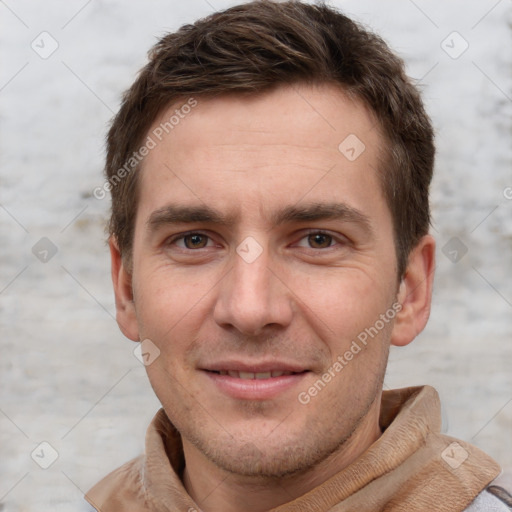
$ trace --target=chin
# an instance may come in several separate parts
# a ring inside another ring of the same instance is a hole
[[[223,439],[218,439],[212,444],[212,437],[193,444],[216,466],[232,474],[260,480],[279,479],[307,472],[324,461],[341,447],[350,436],[341,440],[336,438],[323,435],[323,441],[307,430],[303,432],[296,432],[292,435],[288,429],[284,436],[264,434],[253,438],[240,436],[236,434]]]
[[[318,463],[314,458],[295,446],[291,447],[282,447],[277,451],[272,447],[268,447],[264,453],[254,443],[247,443],[236,448],[234,453],[225,451],[221,454],[212,455],[211,461],[219,467],[233,474],[240,476],[255,478],[259,478],[263,480],[270,479],[279,479],[307,471]]]

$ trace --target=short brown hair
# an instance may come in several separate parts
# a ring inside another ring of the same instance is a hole
[[[112,194],[112,213],[109,226],[110,234],[116,238],[123,257],[131,257],[137,201],[137,165],[120,179],[119,172],[143,142],[152,124],[163,110],[180,99],[192,96],[260,92],[285,84],[335,83],[348,93],[356,96],[375,114],[385,135],[386,152],[379,175],[385,197],[393,218],[399,278],[403,276],[409,254],[422,236],[428,233],[430,220],[429,191],[434,161],[433,130],[417,90],[405,74],[403,61],[392,53],[384,41],[331,7],[306,4],[298,1],[274,2],[267,0],[258,0],[218,12],[163,37],[149,52],[149,62],[140,72],[135,82],[124,95],[121,107],[110,128],[107,140],[106,174]]]

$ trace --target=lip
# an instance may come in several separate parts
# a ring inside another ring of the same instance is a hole
[[[296,373],[307,371],[307,369],[298,364],[282,361],[270,361],[252,362],[233,360],[228,360],[224,361],[218,361],[214,363],[205,365],[202,370],[213,372],[228,371],[239,371],[255,373],[261,373],[274,371],[278,371]]]
[[[209,365],[207,369],[200,369],[203,373],[222,393],[235,399],[260,401],[273,399],[298,386],[301,382],[310,372],[294,364],[273,362],[254,364],[230,361]],[[262,378],[244,379],[227,374],[222,374],[218,372],[238,372],[254,373],[285,372],[286,374],[274,377]]]

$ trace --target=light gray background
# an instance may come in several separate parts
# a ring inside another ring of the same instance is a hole
[[[109,204],[92,197],[92,189],[102,185],[103,141],[109,119],[118,108],[121,93],[131,84],[151,45],[166,32],[236,2],[221,0],[161,1],[82,0],[0,1],[0,266],[1,355],[0,360],[0,499],[5,511],[80,510],[83,493],[103,475],[142,451],[145,429],[159,405],[147,381],[144,368],[133,355],[134,344],[124,339],[117,327],[109,273],[109,259],[103,230]],[[446,432],[480,446],[506,466],[512,467],[512,284],[510,278],[512,258],[512,200],[511,143],[512,82],[511,77],[511,0],[452,1],[398,0],[384,2],[355,0],[330,2],[380,33],[407,62],[409,75],[418,80],[436,128],[438,155],[432,195],[435,235],[438,241],[437,279],[431,319],[427,328],[410,347],[393,349],[385,386],[398,387],[427,383],[436,387],[442,397]],[[31,249],[43,237],[48,237],[59,251],[45,263],[36,258]],[[441,250],[455,236],[468,250],[455,264]],[[44,471],[30,457],[48,461],[50,449],[37,446],[45,440],[58,452],[58,460]],[[30,45],[49,50],[51,42],[42,32],[47,30],[60,46],[45,60]]]

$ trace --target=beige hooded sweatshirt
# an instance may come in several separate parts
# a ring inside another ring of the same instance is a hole
[[[500,500],[492,496],[493,503],[486,505],[487,486],[500,472],[500,467],[494,460],[472,445],[442,434],[439,397],[433,388],[425,386],[383,392],[380,420],[383,435],[351,464],[322,484],[293,501],[275,508],[270,512],[461,512],[465,510],[511,510]],[[146,437],[146,453],[112,472],[87,493],[86,498],[99,512],[200,512],[199,507],[188,494],[181,481],[185,463],[180,435],[170,422],[162,409],[156,415],[148,429]],[[467,508],[478,497],[472,506]]]

